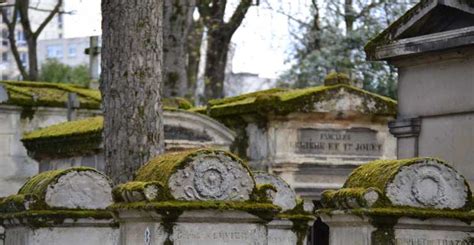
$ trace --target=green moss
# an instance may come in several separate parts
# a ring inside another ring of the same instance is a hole
[[[76,167],[74,168],[65,169],[59,170],[54,170],[43,172],[32,177],[28,179],[26,183],[22,186],[18,192],[18,194],[23,195],[33,195],[37,197],[39,202],[42,202],[45,206],[41,209],[46,209],[48,208],[44,202],[46,191],[49,185],[56,183],[59,178],[64,175],[71,172],[90,171],[98,172],[94,169],[85,167]]]
[[[170,214],[173,213],[177,213],[194,210],[218,210],[222,211],[231,210],[235,210],[247,212],[268,221],[272,219],[281,209],[279,207],[269,203],[262,203],[247,201],[249,202],[233,201],[164,201],[162,202],[146,202],[124,203],[114,203],[109,209],[114,211],[123,210],[136,210],[155,211],[159,213],[165,212]]]
[[[388,206],[390,202],[384,198],[384,194],[377,188],[343,188],[338,190],[328,190],[323,192],[321,200],[323,207],[328,208],[333,208],[342,209],[351,208],[355,205],[348,202],[352,202],[361,207],[369,207],[364,197],[365,194],[369,191],[376,191],[379,195],[379,200],[371,206],[373,207]]]
[[[237,96],[220,99],[214,99],[209,101],[207,105],[213,106],[225,104],[229,104],[236,103],[240,101],[250,101],[255,100],[256,97],[264,95],[268,95],[282,92],[287,91],[287,89],[279,88],[273,88],[275,89],[264,90],[246,94],[241,95]]]
[[[271,197],[271,192],[272,192],[276,193],[277,191],[276,187],[270,184],[257,184],[252,194],[252,198],[251,199],[256,201],[259,202],[270,203],[272,202]]]
[[[42,106],[51,107],[66,107],[68,100],[68,93],[77,93],[80,104],[80,107],[86,109],[100,109],[101,96],[99,90],[93,90],[82,87],[69,84],[38,82],[24,82],[0,81],[0,84],[6,89],[10,99],[4,103],[6,104],[30,107]]]
[[[201,114],[207,114],[207,107],[203,106],[199,106],[197,107],[193,107],[187,110],[187,111]]]
[[[112,220],[112,215],[110,211],[102,210],[29,210],[27,211],[11,213],[0,213],[0,221],[9,220],[14,220],[33,228],[47,227],[51,227],[63,224],[66,219],[71,219],[76,222],[78,219],[89,218],[100,220]],[[118,227],[118,224],[111,222],[110,225],[114,227]]]
[[[158,201],[170,199],[170,197],[165,196],[166,191],[165,193],[163,186],[158,182],[146,182],[132,181],[119,185],[113,189],[113,193],[114,201],[117,202],[124,202],[123,195],[127,193],[134,193],[134,192],[138,193],[148,200],[149,199],[145,197],[148,195],[145,193],[147,188],[151,187],[156,189],[157,191],[157,196],[153,200],[149,200],[150,201]]]
[[[203,149],[194,149],[186,151],[169,153],[161,155],[151,160],[143,166],[137,171],[135,181],[139,181],[146,182],[154,181],[159,182],[162,186],[167,187],[168,185],[168,180],[173,173],[180,169],[184,168],[186,164],[194,160],[195,156],[203,155],[212,156],[223,155],[232,159],[232,160],[237,162],[246,168],[251,175],[251,172],[247,165],[244,162],[234,155],[228,152],[222,150],[214,149],[209,149],[205,148]]]
[[[24,211],[28,209],[31,209],[38,208],[39,204],[37,195],[31,194],[18,194],[16,195],[11,195],[2,199],[0,202],[0,213],[7,213]]]
[[[397,102],[387,97],[382,96],[345,84],[338,84],[333,86],[321,86],[294,90],[269,93],[257,94],[253,96],[243,96],[239,100],[231,98],[221,101],[209,104],[208,112],[210,116],[218,118],[248,114],[261,114],[265,115],[269,113],[273,113],[283,115],[294,112],[306,112],[314,110],[316,103],[326,101],[333,98],[342,90],[346,90],[350,93],[357,94],[366,100],[376,102],[369,105],[369,103],[362,104],[360,109],[366,113],[373,114],[395,116],[397,109]]]
[[[102,115],[97,117],[94,117],[61,123],[27,133],[26,133],[22,139],[22,141],[29,141],[41,138],[42,139],[48,139],[62,137],[60,138],[66,137],[82,135],[87,134],[100,134],[103,129],[103,119]]]
[[[193,104],[191,102],[184,98],[180,97],[174,97],[172,98],[163,98],[162,101],[163,107],[173,108],[187,110],[193,108]]]
[[[350,76],[344,73],[332,72],[331,71],[324,79],[324,84],[327,86],[335,85],[340,84],[345,84],[350,85],[351,81]]]

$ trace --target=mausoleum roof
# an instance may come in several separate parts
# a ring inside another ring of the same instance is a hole
[[[77,85],[60,83],[38,82],[26,82],[4,81],[0,81],[0,104],[14,105],[28,107],[35,107],[39,106],[50,107],[66,107],[68,100],[68,93],[75,93],[79,102],[79,107],[86,109],[100,109],[101,97],[100,92],[97,90],[90,89]]]
[[[321,104],[332,100],[334,105],[333,110],[337,110],[336,104],[344,104],[336,102],[343,99],[344,93],[354,95],[359,98],[360,105],[354,105],[356,110],[364,114],[393,116],[396,115],[397,102],[390,98],[386,97],[346,84],[337,84],[328,86],[320,86],[301,89],[287,90],[289,89],[276,89],[266,90],[234,97],[214,100],[209,101],[207,112],[211,117],[219,117],[244,114],[251,114],[255,113],[260,114],[272,113],[279,114],[286,114],[294,112],[327,112],[332,110]]]
[[[474,5],[473,1],[465,0],[422,0],[409,10],[382,32],[366,44],[365,49],[368,59],[375,60],[387,59],[402,56],[432,51],[443,50],[450,48],[459,47],[473,44],[474,36]]]

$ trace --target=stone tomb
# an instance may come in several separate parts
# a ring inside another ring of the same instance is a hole
[[[103,117],[99,116],[58,124],[31,132],[25,135],[22,140],[30,156],[34,159],[39,162],[39,168],[40,172],[50,170],[81,166],[93,167],[100,171],[104,171],[105,163],[103,152],[102,136],[103,124]],[[178,109],[165,109],[163,115],[166,152],[170,152],[203,147],[213,147],[223,149],[228,149],[232,143],[235,137],[233,132],[223,125],[209,117],[200,114]]]
[[[175,153],[169,153],[153,159],[139,170],[134,181],[123,184],[114,189],[114,198],[116,202],[112,207],[120,224],[121,234],[121,244],[166,244],[171,241],[175,244],[276,244],[280,243],[269,243],[266,223],[273,219],[280,209],[272,203],[277,189],[270,184],[256,185],[254,177],[245,164],[241,160],[229,153],[219,150],[202,149]]]
[[[351,80],[347,75],[339,73],[330,73],[322,86],[291,90],[275,89],[210,101],[205,113],[226,125],[237,133],[235,144],[238,155],[248,160],[253,169],[263,170],[280,175],[304,200],[319,200],[321,192],[327,189],[336,189],[341,187],[348,174],[356,167],[368,161],[395,158],[396,149],[395,138],[391,136],[386,125],[396,114],[397,101],[364,90],[357,86],[357,81]]]
[[[471,190],[465,179],[453,168],[441,160],[429,158],[413,158],[415,159],[380,161],[372,162],[355,169],[340,190],[323,192],[322,203],[325,209],[319,210],[319,214],[323,220],[330,228],[330,244],[334,245],[349,244],[407,244],[473,244],[474,231]]]
[[[58,170],[45,172],[32,177],[20,189],[17,194],[1,199],[0,206],[0,220],[5,229],[5,244],[12,245],[38,245],[61,244],[77,245],[81,244],[102,245],[116,245],[119,241],[119,230],[114,221],[111,214],[104,209],[112,203],[112,189],[109,179],[100,173],[90,168],[73,168],[65,170]]]

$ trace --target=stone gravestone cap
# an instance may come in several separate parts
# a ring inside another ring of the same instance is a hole
[[[178,200],[225,200],[242,201],[249,200],[252,192],[255,187],[255,182],[251,172],[247,166],[238,158],[230,153],[222,150],[208,149],[199,149],[174,153],[164,154],[153,159],[138,170],[135,181],[140,182],[150,182],[154,181],[160,183],[173,199]]]
[[[62,170],[55,170],[43,172],[29,179],[19,190],[18,195],[29,196],[33,196],[50,208],[83,209],[103,209],[112,204],[112,187],[108,178],[99,172],[91,168],[79,167],[81,168],[73,168]]]
[[[430,158],[413,158],[415,159],[395,160],[382,160],[368,163],[354,170],[345,183],[343,189],[374,188],[380,190],[390,202],[393,206],[405,206],[423,208],[450,209],[462,209],[469,205],[470,193],[470,189],[464,177],[458,173],[455,169],[441,160]],[[376,196],[373,192],[370,196]]]
[[[284,180],[279,177],[275,175],[263,172],[254,173],[256,183],[259,185],[264,184],[270,184],[274,186],[277,190],[276,195],[273,201],[273,204],[278,206],[282,208],[282,211],[292,210],[296,205],[296,195],[294,191]]]

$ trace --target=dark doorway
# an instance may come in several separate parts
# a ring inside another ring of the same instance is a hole
[[[318,217],[316,221],[315,221],[313,225],[312,230],[309,235],[308,244],[311,245],[329,245],[329,226],[327,225]]]

